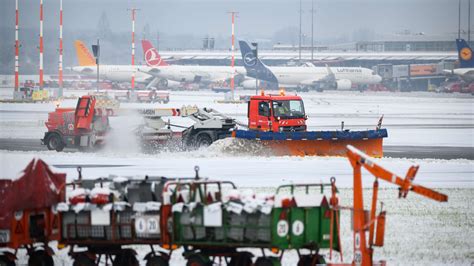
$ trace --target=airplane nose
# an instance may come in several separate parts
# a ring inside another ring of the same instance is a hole
[[[375,75],[374,80],[375,78],[376,83],[380,83],[382,81],[382,77],[379,75]]]

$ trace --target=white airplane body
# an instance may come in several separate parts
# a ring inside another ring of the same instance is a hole
[[[449,73],[460,76],[461,78],[467,82],[474,82],[474,68],[456,68],[458,69],[454,69]]]
[[[151,75],[137,71],[140,66],[124,65],[99,65],[99,78],[119,82],[130,82],[133,73],[135,73],[135,81],[141,83],[145,83],[149,82],[154,78]],[[97,77],[97,66],[75,66],[70,69],[75,72],[88,77],[93,78]]]
[[[119,82],[127,82],[131,81],[132,74],[135,74],[135,81],[138,83],[153,84],[162,80],[166,80],[166,84],[182,82],[203,82],[208,83],[229,81],[232,77],[240,79],[241,82],[252,83],[253,79],[250,77],[241,79],[247,75],[246,67],[216,66],[188,65],[168,65],[160,56],[158,52],[149,41],[144,40],[142,43],[145,59],[148,65],[99,65],[99,78]],[[275,76],[279,84],[284,84],[287,86],[311,86],[328,78],[328,74],[335,78],[335,84],[338,89],[350,89],[352,85],[371,84],[380,83],[381,77],[375,74],[371,69],[352,67],[315,67],[313,64],[300,67],[268,67]],[[76,49],[79,62],[79,66],[71,67],[74,72],[93,78],[97,77],[97,67],[94,59],[88,50],[82,42],[76,41]],[[256,78],[264,80],[264,76]]]
[[[139,68],[139,72],[150,74],[156,77],[163,78],[179,82],[221,82],[225,81],[230,80],[234,72],[234,76],[241,74],[245,76],[245,69],[242,67],[234,67],[234,71],[232,69],[230,66],[209,66],[187,65],[172,65],[168,66],[156,66],[152,67],[148,66],[143,66]]]
[[[340,90],[347,90],[352,88],[352,85],[363,85],[380,83],[382,78],[371,69],[359,67],[316,67],[310,63],[303,66],[295,67],[291,66],[277,67],[266,66],[257,56],[248,43],[244,41],[239,41],[242,58],[248,76],[275,84],[280,84],[295,85],[299,87],[314,87],[321,90],[322,85],[330,85],[335,87]]]
[[[275,75],[279,83],[284,84],[291,84],[303,86],[309,86],[318,82],[326,78],[328,74],[328,70],[327,67],[268,67]],[[353,83],[355,85],[361,85],[376,84],[381,82],[381,77],[375,74],[373,70],[365,68],[353,67],[332,67],[329,68],[334,75],[340,89],[350,89]]]

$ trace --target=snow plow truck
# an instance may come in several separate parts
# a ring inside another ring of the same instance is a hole
[[[352,131],[348,130],[318,131],[308,131],[306,122],[308,118],[305,112],[302,97],[294,95],[285,95],[283,91],[276,95],[262,94],[251,96],[248,105],[248,123],[242,123],[211,108],[200,108],[193,106],[185,106],[181,108],[161,108],[139,109],[133,110],[144,118],[144,123],[137,130],[137,134],[144,146],[157,143],[161,145],[172,142],[183,148],[208,146],[217,140],[230,137],[259,143],[277,156],[291,155],[302,156],[310,155],[325,156],[345,156],[345,145],[353,145],[371,156],[378,157],[383,157],[383,138],[387,137],[387,130],[381,128],[381,119],[375,130]],[[60,151],[66,147],[73,147],[82,149],[102,145],[106,140],[105,136],[110,128],[108,117],[112,115],[121,115],[134,111],[121,109],[115,110],[100,107],[97,103],[97,99],[93,96],[83,96],[78,100],[77,109],[65,108],[57,108],[54,112],[50,113],[46,125],[48,129],[42,141],[50,150]],[[194,123],[190,126],[182,126],[173,124],[168,121],[172,116],[189,117]],[[172,128],[180,128],[185,130],[179,131]]]

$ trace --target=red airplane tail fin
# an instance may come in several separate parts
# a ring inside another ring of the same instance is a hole
[[[149,40],[142,40],[142,46],[144,54],[144,56],[147,66],[152,66],[150,67],[157,66],[168,66],[169,64],[161,58],[160,54],[158,52],[154,47]]]

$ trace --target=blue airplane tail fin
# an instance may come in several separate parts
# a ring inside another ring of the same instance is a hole
[[[239,41],[240,50],[241,50],[243,64],[247,72],[247,76],[268,82],[277,84],[276,85],[278,88],[278,81],[276,77],[270,69],[264,64],[260,60],[257,56],[255,50],[251,48],[247,42],[243,41]]]
[[[458,57],[460,64],[460,68],[473,68],[474,66],[474,58],[472,49],[470,48],[468,43],[463,39],[456,39],[456,43],[458,52]]]

